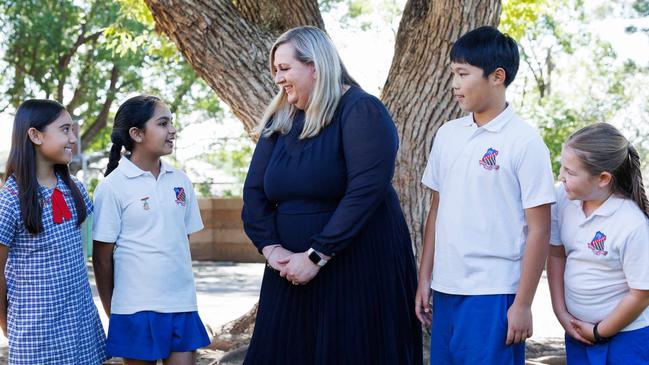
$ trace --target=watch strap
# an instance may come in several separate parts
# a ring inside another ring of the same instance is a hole
[[[319,253],[312,248],[309,248],[308,252],[307,250],[307,255],[310,260],[316,265],[320,267],[323,267],[327,262],[328,261],[321,257]]]
[[[593,336],[595,340],[596,343],[601,343],[605,342],[609,340],[609,338],[601,336],[598,331],[598,327],[599,323],[596,323],[593,328]]]

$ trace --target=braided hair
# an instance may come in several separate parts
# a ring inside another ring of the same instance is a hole
[[[112,145],[110,151],[108,165],[104,176],[107,176],[118,166],[121,155],[122,148],[132,153],[134,145],[129,133],[129,130],[134,127],[143,130],[147,121],[152,117],[155,111],[155,107],[161,100],[154,96],[140,95],[131,98],[124,102],[119,108],[115,116],[111,136]]]

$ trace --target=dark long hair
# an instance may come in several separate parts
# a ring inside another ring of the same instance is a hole
[[[110,151],[109,160],[105,174],[107,176],[118,166],[122,148],[123,146],[127,151],[132,152],[133,148],[133,141],[130,136],[129,130],[134,127],[143,130],[147,121],[152,118],[155,111],[156,104],[162,100],[154,96],[140,95],[131,98],[126,101],[119,107],[114,119],[113,129],[111,135],[112,146]]]
[[[644,214],[649,218],[649,205],[645,191],[642,177],[639,154],[633,145],[612,125],[605,123],[595,123],[579,130],[570,136],[565,145],[573,149],[590,174],[594,176],[606,171],[612,174],[612,191],[634,200]]]
[[[13,127],[11,148],[6,169],[5,180],[13,175],[17,184],[21,215],[26,229],[33,234],[38,234],[43,231],[42,218],[42,211],[39,201],[36,159],[36,150],[28,135],[28,129],[34,128],[43,133],[46,127],[57,119],[65,109],[60,103],[51,100],[35,99],[30,99],[23,102],[19,107],[16,113]],[[83,222],[87,215],[86,208],[80,191],[77,185],[73,182],[66,164],[54,164],[54,171],[71,190],[77,214],[77,227]]]

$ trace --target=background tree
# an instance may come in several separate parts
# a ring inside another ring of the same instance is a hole
[[[646,106],[647,93],[643,85],[649,75],[646,66],[638,65],[635,61],[620,59],[609,42],[604,40],[598,31],[600,22],[613,16],[619,19],[637,16],[628,10],[632,6],[623,2],[592,2],[588,5],[582,0],[508,0],[504,4],[500,27],[518,39],[521,52],[521,69],[509,95],[514,99],[518,112],[539,128],[551,153],[554,173],[558,175],[561,146],[568,136],[577,129],[596,122],[610,122],[623,129],[625,133],[645,155],[647,139],[645,130],[647,117]]]
[[[197,109],[205,112],[207,117],[214,117],[220,110],[218,100],[214,94],[206,92],[208,88],[165,37],[158,37],[154,31],[150,12],[141,2],[128,0],[113,2],[97,0],[80,1],[68,0],[7,0],[0,3],[0,25],[4,31],[3,80],[4,94],[0,97],[2,110],[14,108],[26,98],[35,97],[52,98],[64,104],[73,117],[81,126],[81,146],[82,151],[105,149],[109,141],[105,130],[115,101],[135,92],[153,93],[168,101],[173,112],[188,113]]]

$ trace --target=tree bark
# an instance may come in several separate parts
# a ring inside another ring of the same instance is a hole
[[[269,48],[277,37],[288,28],[300,24],[323,26],[322,19],[315,0],[275,0],[262,2],[251,0],[234,2],[225,0],[144,0],[154,16],[157,29],[168,35],[195,70],[231,108],[233,112],[242,122],[249,133],[257,124],[266,106],[277,91],[271,77],[267,57]]]

